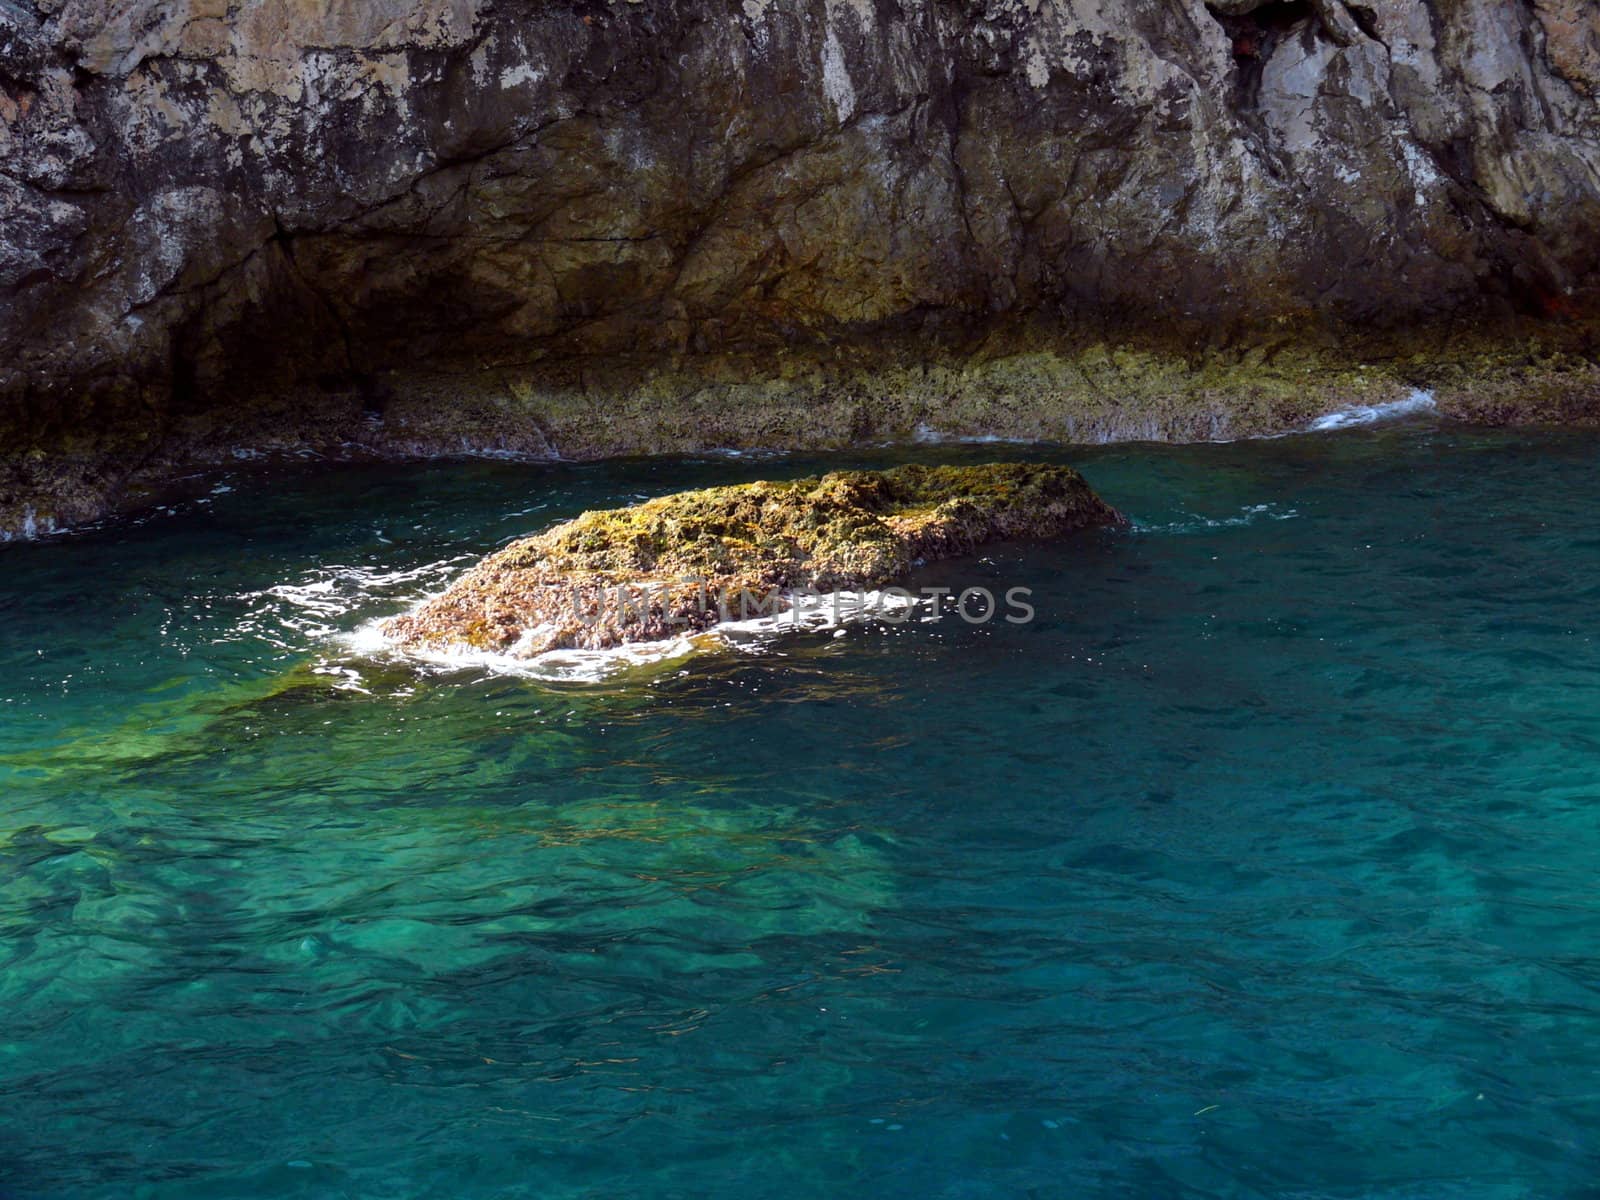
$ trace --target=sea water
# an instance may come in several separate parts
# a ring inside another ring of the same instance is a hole
[[[622,669],[531,679],[476,664],[406,664],[350,641],[368,623],[438,590],[482,553],[576,513],[691,486],[905,461],[911,452],[659,460],[559,467],[495,463],[241,471],[166,512],[0,553],[0,1196],[126,1198],[982,1197],[1541,1197],[1593,1195],[1600,1176],[1600,532],[1600,436],[1460,430],[1428,417],[1232,446],[1063,448],[918,446],[922,462],[1042,457],[1075,463],[1132,524],[929,567],[920,583],[1031,589],[1032,622],[871,621],[711,647]]]

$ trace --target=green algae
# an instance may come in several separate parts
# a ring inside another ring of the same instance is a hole
[[[958,556],[998,540],[1054,537],[1091,525],[1114,523],[1120,519],[1070,467],[1006,462],[979,466],[907,466],[885,471],[848,471],[792,481],[767,481],[678,493],[624,508],[590,512],[492,555],[439,597],[386,624],[386,631],[405,649],[460,647],[531,654],[571,647],[595,649],[702,630],[728,618],[730,597],[771,599],[780,588],[826,591],[874,589],[899,580],[917,563]],[[607,594],[622,587],[642,590],[639,605],[606,607]]]
[[[237,448],[286,459],[310,450],[334,458],[404,458],[488,451],[573,460],[728,449],[818,449],[933,438],[996,438],[1075,444],[1130,440],[1205,441],[1290,432],[1338,408],[1392,402],[1419,388],[1435,392],[1441,414],[1478,423],[1593,424],[1600,421],[1600,318],[1585,310],[1557,319],[1511,315],[1384,330],[1341,326],[1307,311],[1222,328],[1193,320],[1115,324],[1016,318],[939,335],[894,329],[822,342],[680,353],[413,365],[373,376],[384,401],[378,421],[357,395],[239,391],[151,431],[147,409],[120,394],[100,398],[116,420],[66,420],[22,410],[0,417],[0,536],[78,525],[114,508],[146,507],[197,466],[231,463]]]

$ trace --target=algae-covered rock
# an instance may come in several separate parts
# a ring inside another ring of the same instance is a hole
[[[629,508],[590,512],[491,555],[440,596],[386,623],[385,631],[402,649],[441,649],[460,647],[529,656],[560,648],[597,649],[701,630],[736,616],[788,610],[796,593],[877,588],[894,582],[919,563],[961,555],[994,541],[1051,537],[1122,519],[1068,466],[1011,463],[971,467],[913,465],[885,471],[846,471],[786,482],[760,482],[667,495]]]

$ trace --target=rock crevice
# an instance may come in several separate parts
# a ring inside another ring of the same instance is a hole
[[[0,529],[31,508],[63,523],[92,515],[132,485],[237,445],[361,445],[374,454],[555,444],[569,455],[684,447],[660,427],[695,421],[705,443],[806,442],[806,429],[750,411],[751,404],[818,410],[817,437],[906,433],[918,424],[1064,437],[1083,427],[1181,436],[1220,417],[1234,432],[1301,419],[1286,380],[1247,371],[1254,350],[1290,336],[1315,371],[1319,405],[1360,398],[1359,367],[1377,366],[1391,390],[1487,370],[1494,403],[1461,390],[1461,410],[1549,413],[1553,367],[1592,350],[1600,249],[1600,10],[1582,0],[1209,0],[781,0],[552,3],[514,0],[6,0],[0,21]],[[1104,355],[1148,365],[1113,416],[1090,381]],[[1567,418],[1599,400],[1588,377],[1568,373]],[[1539,359],[1520,403],[1507,355]],[[919,392],[902,375],[921,369],[943,381]]]

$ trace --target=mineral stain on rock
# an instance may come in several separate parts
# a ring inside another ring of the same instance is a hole
[[[967,554],[986,544],[1004,540],[1053,538],[1085,527],[1118,523],[1122,518],[1096,495],[1077,472],[1065,466],[1011,463],[971,467],[906,466],[885,471],[843,471],[794,481],[749,483],[674,494],[626,508],[591,512],[492,554],[437,598],[385,623],[384,631],[399,650],[485,650],[525,657],[566,648],[599,649],[704,630],[728,618],[744,598],[785,607],[784,591],[864,590],[894,583],[917,564]]]
[[[187,469],[249,450],[402,456],[488,450],[573,459],[726,446],[823,447],[907,437],[916,429],[1065,441],[1233,437],[1302,427],[1323,412],[1434,389],[1442,413],[1490,421],[1600,419],[1600,7],[1583,0],[731,0],[0,0],[0,537],[80,523]]]

